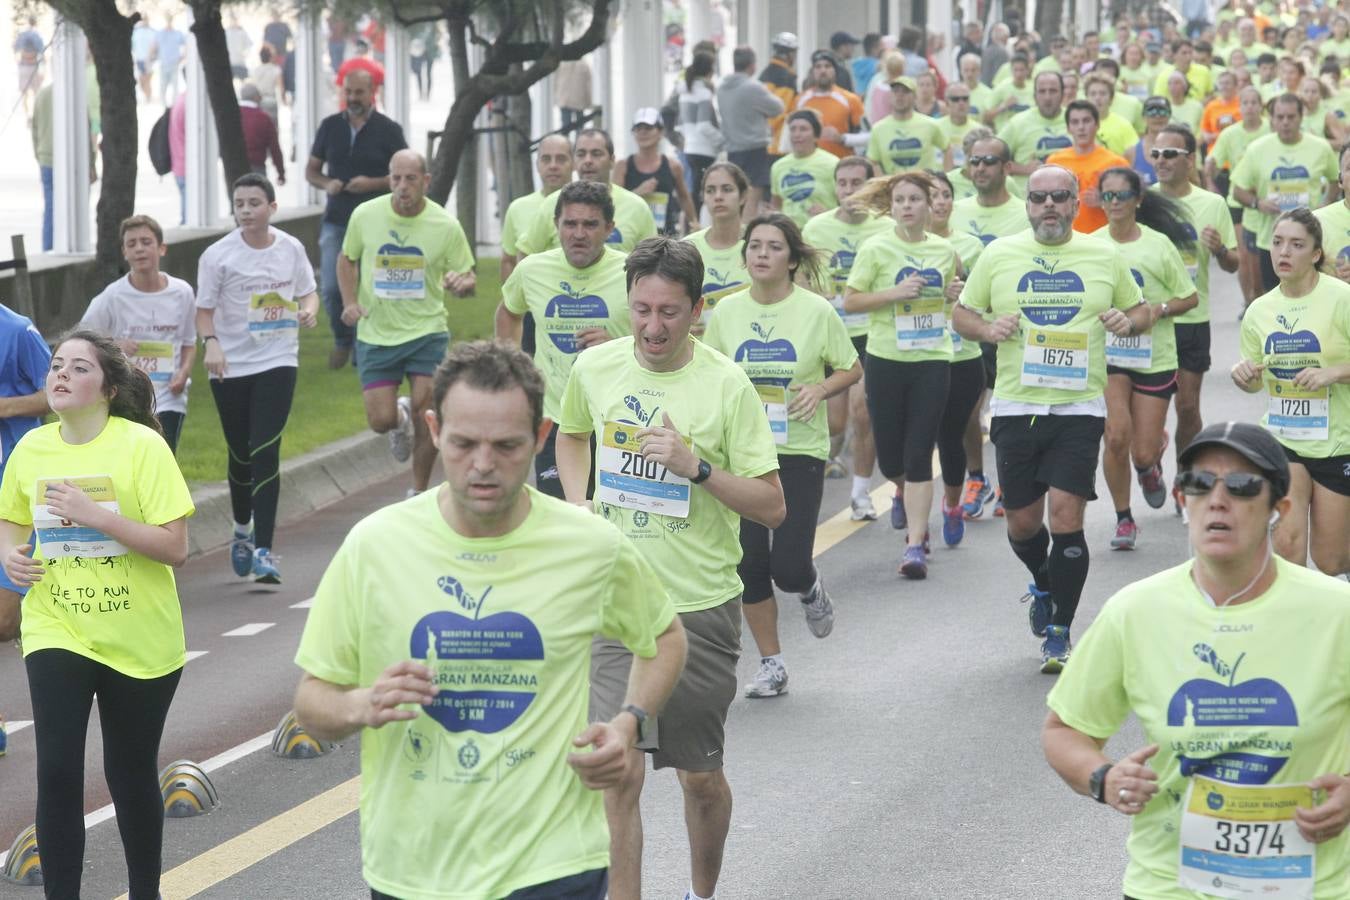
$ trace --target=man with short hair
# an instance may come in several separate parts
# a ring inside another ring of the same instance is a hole
[[[572,180],[573,170],[571,142],[563,134],[549,134],[539,141],[536,153],[536,167],[540,180],[540,187],[535,192],[516,198],[508,207],[502,222],[501,243],[501,279],[504,284],[519,261],[517,242],[526,227],[531,223],[541,204]],[[532,353],[532,345],[525,350]]]
[[[969,52],[962,55],[958,61],[959,83],[964,84],[970,95],[970,105],[969,114],[982,122],[984,113],[993,106],[994,91],[980,81],[981,59],[979,53]],[[948,88],[948,92],[957,85],[953,84]]]
[[[633,335],[585,351],[574,364],[563,396],[557,453],[565,494],[570,501],[583,503],[591,466],[590,439],[596,437],[595,508],[633,541],[667,587],[689,639],[690,652],[685,671],[659,720],[653,766],[677,768],[683,795],[693,877],[686,898],[714,898],[730,821],[732,794],[723,773],[726,713],[737,692],[736,666],[740,643],[742,586],[738,576],[740,516],[776,529],[786,516],[773,440],[761,399],[740,366],[689,336],[702,308],[703,264],[694,244],[661,237],[643,241],[628,257],[626,275]],[[630,751],[631,765],[622,784],[606,793],[606,806],[611,828],[611,897],[622,900],[640,896],[642,827],[639,801],[645,769],[636,751]],[[612,720],[622,701],[632,656],[612,641],[597,641],[592,654],[592,720]]]
[[[783,103],[784,113],[771,119],[769,123],[772,132],[769,148],[770,157],[775,157],[782,154],[776,149],[780,146],[781,130],[784,126],[786,113],[793,111],[797,93],[797,79],[795,64],[798,47],[798,37],[790,32],[780,32],[774,36],[771,42],[771,58],[769,63],[759,75],[759,80]]]
[[[728,160],[741,168],[750,184],[750,191],[743,208],[743,219],[747,222],[759,214],[761,204],[769,196],[771,163],[769,152],[773,122],[786,108],[783,100],[753,76],[756,62],[753,48],[741,45],[733,51],[733,72],[721,80],[717,88],[718,109]]]
[[[1063,79],[1059,72],[1043,72],[1033,80],[1036,107],[1019,113],[998,129],[999,136],[1005,140],[1011,150],[1013,162],[1011,171],[1019,188],[1025,184],[1026,177],[1042,165],[1050,154],[1057,150],[1069,148],[1072,144],[1063,115]]]
[[[1009,63],[1010,77],[1007,81],[993,88],[993,96],[988,108],[983,112],[983,122],[998,131],[1002,129],[1014,116],[1030,109],[1035,97],[1035,87],[1029,80],[1030,62],[1027,56],[1020,53],[1013,56]]]
[[[1172,64],[1161,68],[1153,82],[1153,95],[1170,96],[1167,87],[1168,78],[1173,71],[1179,71],[1186,77],[1189,87],[1187,96],[1201,103],[1213,92],[1213,76],[1209,67],[1196,58],[1195,45],[1188,39],[1182,38],[1172,42]]]
[[[275,185],[285,185],[285,170],[284,159],[280,146],[275,122],[261,107],[261,93],[256,85],[245,81],[240,90],[240,107],[241,132],[247,157],[253,172],[266,176],[267,156],[271,156],[276,172]]]
[[[336,270],[349,218],[358,205],[389,191],[388,171],[392,155],[408,147],[401,125],[374,109],[375,90],[369,73],[358,70],[341,81],[346,109],[325,118],[319,126],[305,171],[306,182],[326,195],[326,205],[320,228],[320,276],[324,305],[334,337],[334,347],[329,356],[329,369],[341,369],[350,358],[355,340],[355,329],[342,321],[343,302]]]
[[[424,416],[431,398],[432,377],[449,346],[446,293],[461,297],[470,296],[476,287],[473,256],[460,223],[438,204],[424,196],[431,180],[423,156],[405,148],[391,157],[388,178],[392,194],[365,202],[352,213],[336,268],[343,304],[342,321],[355,329],[358,368],[367,421],[373,432],[388,433],[392,455],[401,462],[413,457],[412,494],[427,490],[436,452]],[[401,398],[398,391],[406,377],[411,395]]]
[[[573,161],[578,180],[594,182],[606,186],[614,203],[614,227],[605,240],[621,252],[629,252],[639,241],[656,233],[655,220],[646,201],[620,185],[610,182],[615,160],[613,141],[604,129],[586,128],[577,134],[573,148]],[[542,202],[536,209],[532,220],[516,242],[520,257],[558,247],[559,239],[552,208]]]
[[[851,151],[845,142],[845,135],[860,131],[864,115],[863,105],[859,96],[837,84],[838,73],[847,69],[833,54],[827,51],[818,51],[812,55],[812,65],[809,82],[793,103],[792,112],[810,109],[816,114],[821,124],[820,147],[839,158],[850,155]]]
[[[1074,230],[1089,234],[1107,224],[1106,216],[1098,196],[1097,185],[1101,174],[1112,167],[1130,167],[1125,159],[1097,143],[1100,122],[1098,108],[1088,100],[1074,100],[1068,104],[1065,113],[1066,126],[1073,142],[1072,147],[1049,154],[1046,164],[1060,165],[1074,173],[1078,180],[1079,210],[1073,224]]]
[[[631,542],[599,518],[541,494],[526,484],[533,453],[543,438],[543,384],[527,356],[517,350],[482,341],[458,345],[436,371],[426,422],[444,467],[445,482],[437,491],[379,510],[350,531],[319,584],[295,659],[304,673],[293,701],[297,719],[312,736],[333,741],[361,733],[361,835],[363,874],[377,900],[416,896],[553,897],[600,900],[606,896],[608,851],[600,790],[623,781],[635,744],[678,680],[685,653],[685,635],[661,581]],[[587,725],[586,687],[592,637],[601,634],[621,642],[635,657],[621,705],[608,720]]]
[[[876,72],[882,47],[882,35],[876,32],[869,32],[864,35],[862,42],[862,53],[849,62],[856,93],[862,94],[867,88]]]
[[[1122,157],[1139,141],[1139,136],[1130,120],[1113,111],[1116,95],[1114,79],[1105,73],[1094,70],[1084,80],[1084,98],[1096,108],[1099,119],[1096,141],[1112,153]],[[1123,95],[1138,106],[1142,114],[1142,105],[1134,98]]]
[[[987,247],[966,281],[953,316],[954,329],[965,339],[996,343],[999,375],[991,405],[991,427],[1012,549],[1035,579],[1029,587],[1031,631],[1043,639],[1040,671],[1051,675],[1061,672],[1070,652],[1070,629],[1089,569],[1089,550],[1082,531],[1086,503],[1095,497],[1096,470],[1104,431],[1106,370],[1104,333],[1131,336],[1151,326],[1151,314],[1121,254],[1105,239],[1076,233],[1071,226],[1077,212],[1077,180],[1071,171],[1049,164],[1029,176],[1026,211],[1032,229],[997,240]]]
[[[839,63],[835,77],[835,83],[843,90],[855,93],[859,93],[867,85],[859,85],[856,89],[850,65],[859,44],[859,39],[845,31],[837,31],[830,37],[830,50]]]
[[[563,497],[555,451],[562,393],[574,362],[585,349],[630,333],[623,254],[605,242],[614,227],[614,204],[604,185],[580,180],[564,186],[551,202],[561,247],[525,257],[502,286],[502,301],[495,312],[495,338],[517,344],[524,316],[533,315],[539,337],[534,358],[545,380],[544,415],[554,424],[535,457],[536,487],[553,497]]]
[[[914,79],[906,75],[897,77],[891,82],[892,100],[892,114],[874,126],[869,137],[866,156],[878,165],[884,174],[941,167],[944,171],[953,167],[952,154],[948,146],[947,139],[935,120],[915,113],[916,84]]]
[[[990,29],[988,42],[982,51],[981,68],[981,81],[992,89],[994,85],[994,77],[1001,67],[1009,62],[1010,58],[1007,48],[1008,41],[1011,35],[1008,25],[1003,22],[997,22]],[[990,124],[990,120],[986,119],[986,124]]]

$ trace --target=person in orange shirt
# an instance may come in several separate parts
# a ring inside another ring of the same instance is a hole
[[[822,125],[819,147],[841,158],[852,155],[853,151],[844,143],[844,135],[859,132],[864,115],[864,108],[860,96],[838,86],[836,79],[840,61],[831,51],[820,50],[813,53],[809,84],[796,98],[791,110],[811,109],[816,113]]]
[[[1096,140],[1100,117],[1097,109],[1090,101],[1076,100],[1067,105],[1065,112],[1066,127],[1073,142],[1072,147],[1051,153],[1044,162],[1048,165],[1057,164],[1074,173],[1079,183],[1079,209],[1072,226],[1075,230],[1089,234],[1108,223],[1098,197],[1097,182],[1102,172],[1117,166],[1130,166],[1125,159],[1101,146]]]
[[[1231,70],[1222,70],[1217,79],[1218,96],[1206,104],[1201,121],[1201,140],[1207,149],[1225,127],[1242,120],[1239,103],[1237,77]]]

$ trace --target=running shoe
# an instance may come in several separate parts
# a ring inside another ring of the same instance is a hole
[[[760,667],[744,690],[745,697],[754,699],[775,697],[787,693],[788,675],[784,666],[779,662],[768,659],[762,659]]]
[[[878,518],[878,514],[869,495],[854,496],[851,500],[851,520],[856,521],[874,521]]]
[[[928,569],[926,555],[922,546],[907,546],[898,572],[905,577],[914,580],[921,580],[926,578]]]
[[[409,460],[412,452],[414,429],[410,399],[404,395],[397,398],[398,420],[398,425],[388,433],[390,451],[395,460],[401,463]]]
[[[969,519],[977,519],[983,515],[985,506],[994,496],[994,490],[987,477],[982,475],[978,478],[971,478],[966,483],[965,493],[961,506],[965,517]]]
[[[841,479],[846,477],[848,473],[844,465],[835,458],[830,458],[827,462],[824,471],[824,477],[828,479]]]
[[[963,506],[959,504],[947,508],[944,501],[943,508],[943,520],[942,533],[944,541],[949,547],[959,545],[964,536],[965,524]]]
[[[1029,584],[1027,593],[1021,598],[1021,602],[1030,604],[1028,612],[1031,631],[1034,637],[1044,637],[1053,615],[1053,606],[1051,592],[1039,590],[1034,583]]]
[[[252,533],[247,536],[241,536],[236,532],[230,544],[230,558],[232,569],[235,575],[242,578],[249,576],[253,569],[253,563],[255,548],[253,542],[254,537]]]
[[[1131,519],[1125,519],[1117,522],[1114,536],[1110,543],[1111,550],[1134,550],[1139,530],[1136,523]]]
[[[254,552],[252,558],[252,575],[254,582],[259,583],[276,585],[281,583],[281,577],[276,563],[276,559],[271,553],[269,548],[259,547]]]
[[[811,591],[802,597],[801,603],[808,627],[812,634],[818,638],[825,638],[832,632],[834,621],[834,611],[831,599],[824,589],[819,577]]]
[[[7,750],[7,735],[5,727],[5,720],[0,716],[0,757],[5,757]]]
[[[1004,503],[1001,487],[996,490],[996,500],[993,513],[994,517],[1001,518],[1005,516]]]
[[[1063,669],[1069,658],[1070,652],[1070,641],[1069,630],[1068,626],[1049,625],[1046,630],[1045,639],[1041,647],[1042,662],[1040,670],[1043,674],[1059,674]]]
[[[1138,474],[1138,480],[1146,502],[1151,508],[1158,509],[1163,507],[1168,497],[1168,489],[1164,481],[1162,465],[1160,461],[1146,471]]]
[[[896,530],[905,530],[908,524],[902,497],[898,495],[893,497],[893,501],[890,513],[891,527]]]

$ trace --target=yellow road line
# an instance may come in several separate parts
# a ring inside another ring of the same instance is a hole
[[[165,873],[161,879],[161,894],[170,900],[186,900],[246,869],[356,810],[359,796],[359,776],[353,778],[227,841]],[[127,900],[128,895],[124,894],[116,900]]]
[[[818,525],[813,550],[813,556],[817,557],[848,537],[867,525],[868,521],[852,521],[850,507],[842,510]],[[895,487],[888,481],[883,481],[881,485],[872,490],[871,497],[874,507],[878,509],[888,509]]]

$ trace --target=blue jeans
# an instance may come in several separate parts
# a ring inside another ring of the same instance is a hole
[[[320,278],[323,303],[327,312],[334,337],[335,347],[352,347],[355,340],[355,328],[347,325],[341,320],[342,300],[336,274],[337,259],[345,236],[345,226],[323,221],[319,238],[321,254]]]
[[[42,225],[42,251],[50,252],[54,245],[53,227],[54,207],[54,197],[53,166],[40,166],[40,171],[44,202]]]

